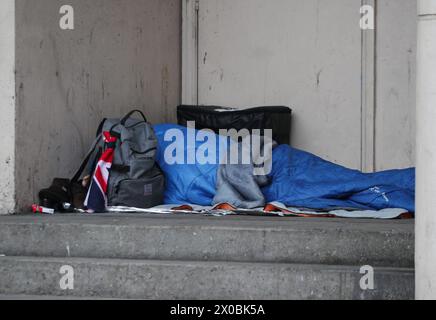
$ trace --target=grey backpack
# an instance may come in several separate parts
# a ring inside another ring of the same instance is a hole
[[[152,127],[142,112],[138,110],[133,110],[121,119],[105,119],[100,125],[97,133],[100,135],[97,139],[92,148],[85,161],[89,163],[89,159],[95,159],[94,163],[88,164],[88,172],[94,172],[95,164],[100,157],[103,146],[103,140],[101,136],[103,132],[109,132],[112,136],[118,138],[115,143],[113,163],[109,175],[107,190],[107,202],[108,206],[124,206],[140,208],[149,208],[162,204],[164,195],[164,176],[162,172],[155,161],[158,142]],[[142,119],[131,118],[134,113],[139,113]]]

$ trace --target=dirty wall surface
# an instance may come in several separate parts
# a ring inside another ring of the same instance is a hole
[[[181,3],[177,0],[71,0],[67,2],[74,10],[74,30],[62,30],[60,26],[60,8],[64,4],[56,0],[16,0],[16,156],[16,184],[18,209],[22,209],[37,200],[37,192],[50,184],[53,177],[69,177],[78,166],[93,139],[100,120],[104,117],[119,117],[135,106],[141,107],[153,123],[175,120],[175,108],[180,98],[180,47]]]

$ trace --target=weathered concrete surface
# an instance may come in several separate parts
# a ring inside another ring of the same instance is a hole
[[[110,298],[88,297],[81,297],[63,296],[33,295],[10,295],[6,294],[4,295],[0,294],[0,301],[38,301],[38,300],[42,301],[49,300],[49,301],[56,300],[115,300],[117,299]]]
[[[416,260],[417,270],[416,287],[417,299],[436,299],[436,276],[435,272],[436,258],[436,218],[435,214],[436,206],[436,145],[435,141],[436,131],[435,123],[436,119],[436,75],[434,71],[436,67],[436,2],[429,0],[420,0],[418,10],[418,49],[417,72],[417,174],[416,208],[417,214],[416,232],[417,236],[416,249]]]
[[[1,139],[0,146],[0,212],[14,212],[15,206],[15,183],[14,179],[15,149],[15,76],[14,72],[15,66],[15,0],[2,0],[0,3],[0,135]]]
[[[0,218],[0,253],[9,256],[36,256],[76,257],[143,259],[176,260],[274,262],[361,265],[397,267],[414,267],[414,220],[404,221],[350,220],[338,219],[307,219],[260,217],[223,217],[219,218],[189,215],[98,215],[94,216],[76,215],[56,216],[5,216]]]
[[[415,112],[416,108],[416,43],[417,25],[416,20],[417,0],[382,0],[376,2],[377,17],[376,70],[376,93],[375,120],[376,139],[375,144],[375,156],[376,170],[382,170],[415,166],[416,124]]]
[[[361,124],[362,110],[362,32],[359,27],[361,0],[339,0],[331,1],[309,0],[278,0],[274,1],[254,0],[201,0],[199,15],[199,64],[198,99],[200,104],[223,105],[242,107],[264,105],[285,105],[294,109],[291,138],[293,146],[316,154],[330,161],[361,170],[362,136]]]
[[[292,126],[292,142],[294,146],[317,154],[327,159],[351,167],[372,171],[373,164],[376,170],[414,166],[415,127],[414,123],[415,113],[416,0],[337,0],[333,1],[307,0],[246,1],[242,0],[201,0],[200,4],[199,35],[199,103],[232,105],[242,107],[257,105],[290,105],[295,111]],[[360,15],[359,10],[363,4],[374,4],[376,12],[376,30],[360,30],[359,25]],[[374,34],[377,41],[364,40]]]
[[[202,262],[119,260],[69,258],[30,258],[2,257],[0,261],[0,293],[34,295],[65,295],[76,296],[148,299],[329,299],[412,299],[414,295],[414,274],[412,269],[375,269],[375,290],[361,291],[359,284],[362,275],[357,267],[335,266],[247,263]],[[61,291],[59,283],[61,277],[59,271],[62,265],[68,265],[74,268],[74,289],[69,291]]]
[[[18,208],[22,209],[37,200],[38,190],[49,185],[54,177],[69,177],[77,167],[89,147],[99,122],[104,117],[119,117],[135,106],[143,110],[153,123],[175,120],[175,108],[180,98],[180,42],[181,2],[177,0],[71,0],[66,3],[75,9],[75,30],[61,30],[59,26],[61,1],[55,0],[16,0],[16,83],[17,100],[16,145],[16,182]]]

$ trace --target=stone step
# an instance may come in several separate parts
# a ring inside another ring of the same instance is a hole
[[[118,300],[116,299],[109,298],[89,297],[84,297],[62,296],[58,296],[36,295],[16,295],[4,294],[0,294],[0,301],[34,301],[39,300],[43,301],[60,300],[67,300],[65,301],[72,300]]]
[[[208,217],[200,215],[157,215],[105,214],[103,215],[63,215],[45,216],[37,215],[0,217],[0,255],[13,256],[68,257],[205,261],[262,262],[342,265],[394,267],[414,268],[414,220],[386,221],[374,220],[320,219],[234,216],[220,217]]]
[[[19,257],[0,257],[0,294],[11,295],[117,298],[132,299],[262,299],[270,300],[293,299],[414,299],[414,273],[412,269],[402,268],[374,268],[374,290],[362,290],[359,284],[362,276],[358,267],[327,265],[308,265],[294,264],[186,261],[130,260],[119,259]],[[73,289],[65,291],[60,288],[61,277],[60,270],[65,265],[73,268]]]

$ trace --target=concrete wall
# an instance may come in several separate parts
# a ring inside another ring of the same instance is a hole
[[[261,105],[290,105],[294,110],[292,141],[294,146],[317,154],[331,161],[350,167],[368,171],[414,166],[415,132],[415,94],[416,0],[379,0],[375,1],[347,0],[201,0],[199,12],[199,65],[198,98],[200,104],[221,104],[239,107]],[[369,30],[361,32],[359,25],[361,3],[373,3],[376,8],[376,32]]]
[[[5,213],[12,212],[14,209],[15,185],[14,181],[15,135],[15,82],[14,78],[15,56],[15,27],[14,0],[2,0],[0,3],[0,138],[0,212]]]
[[[293,146],[319,155],[331,161],[355,168],[362,168],[361,158],[362,76],[362,33],[359,25],[361,0],[202,0],[200,4],[199,19],[199,64],[198,99],[200,104],[223,105],[241,107],[267,105],[282,105],[291,107],[294,112],[292,126],[291,142]]]
[[[53,0],[3,0],[1,4],[2,11],[0,47],[9,49],[0,51],[0,89],[1,109],[0,128],[4,142],[0,151],[0,211],[10,210],[14,205],[14,167],[18,193],[17,199],[20,209],[37,200],[36,194],[39,189],[48,185],[54,176],[67,177],[74,171],[92,139],[97,124],[103,116],[118,116],[135,105],[143,108],[152,122],[173,121],[180,94],[180,46],[181,0],[71,0],[67,2],[75,8],[75,31],[66,31],[59,29],[59,8],[64,2]],[[355,89],[352,97],[342,94],[335,67],[351,61],[353,55],[346,59],[338,58],[340,53],[359,51],[333,41],[344,28],[331,22],[336,14],[331,5],[338,7],[338,12],[349,12],[344,21],[354,28],[358,13],[347,1],[337,0],[327,2],[294,0],[294,9],[273,23],[261,25],[261,37],[268,39],[267,27],[278,27],[270,41],[289,50],[293,48],[285,40],[289,38],[306,52],[299,58],[295,53],[278,56],[281,51],[274,50],[271,54],[261,48],[262,42],[252,42],[254,53],[267,62],[250,69],[255,74],[249,77],[260,79],[259,90],[248,90],[247,101],[237,95],[247,89],[246,82],[241,82],[234,68],[222,75],[219,65],[210,67],[215,55],[212,50],[207,57],[199,57],[206,62],[205,71],[227,93],[217,95],[217,86],[201,81],[204,102],[249,105],[253,104],[284,103],[301,109],[294,121],[307,115],[309,125],[303,131],[299,130],[302,126],[294,123],[294,136],[299,135],[299,146],[319,154],[333,161],[359,168],[360,157],[361,119],[356,118],[360,107],[353,97],[361,94]],[[375,165],[377,170],[414,165],[414,121],[416,0],[378,0],[376,56]],[[259,9],[259,19],[227,9],[219,0],[220,9],[249,27],[242,41],[237,40],[237,30],[230,25],[223,25],[213,12],[206,12],[212,19],[200,21],[213,31],[213,23],[230,31],[231,39],[223,37],[225,42],[217,48],[228,48],[234,62],[237,45],[254,37],[251,27],[268,18],[263,13],[274,7],[262,1]],[[288,81],[280,81],[275,86],[274,81],[284,70],[296,83],[293,95]],[[347,68],[347,74],[340,73],[348,86],[355,83],[353,74],[359,79],[360,74]],[[14,1],[16,5],[16,54],[13,45]],[[287,73],[280,65],[297,60],[296,68]],[[360,44],[354,36],[338,38],[341,42]],[[287,23],[291,25],[280,39],[281,26]],[[326,137],[335,147],[324,143],[319,137]],[[323,112],[312,112],[314,107],[324,106]],[[222,99],[218,101],[208,101],[211,94]],[[308,66],[303,64],[311,57],[314,63]],[[16,55],[16,78],[12,77]],[[16,111],[14,105],[14,87],[16,87]],[[218,36],[212,32],[205,41]],[[305,37],[297,37],[304,28]],[[353,113],[353,122],[347,121],[352,118],[347,112]],[[301,12],[307,12],[307,18],[301,16]],[[240,64],[248,63],[244,56]],[[301,108],[304,103],[308,104],[308,109]],[[229,44],[229,40],[236,42],[235,46]],[[335,121],[344,124],[341,128]],[[12,125],[16,117],[16,128]],[[242,85],[242,90],[234,90]],[[297,80],[304,76],[303,82]]]
[[[376,132],[375,157],[376,169],[381,170],[411,166],[415,166],[415,147],[416,71],[417,4],[416,0],[377,0],[377,32],[376,55],[377,59],[375,128]]]
[[[37,200],[38,190],[49,185],[54,177],[69,177],[78,166],[93,139],[97,125],[103,117],[120,117],[134,106],[139,106],[154,123],[175,120],[175,108],[180,98],[180,44],[181,4],[179,0],[72,0],[66,1],[75,9],[75,30],[62,30],[59,26],[59,9],[65,2],[56,0],[16,0],[16,80],[17,102],[16,145],[16,180],[18,209],[22,209]]]

